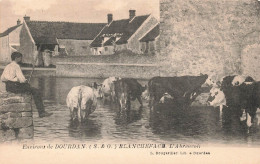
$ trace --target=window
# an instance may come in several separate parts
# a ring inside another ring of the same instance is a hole
[[[108,51],[108,47],[105,47],[105,51]]]
[[[94,48],[94,54],[97,54],[97,48]]]

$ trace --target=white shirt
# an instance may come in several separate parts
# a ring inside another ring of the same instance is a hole
[[[26,82],[26,80],[23,74],[19,65],[14,61],[12,62],[6,66],[3,72],[1,77],[1,81],[10,81],[24,83]]]

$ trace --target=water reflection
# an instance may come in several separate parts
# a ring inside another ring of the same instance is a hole
[[[141,107],[140,106],[138,110],[132,110],[134,109],[128,110],[122,110],[118,111],[115,119],[115,124],[118,125],[124,125],[122,126],[130,124],[139,120],[142,118],[143,108]]]
[[[70,120],[69,125],[69,135],[70,137],[82,139],[82,138],[86,139],[90,139],[95,138],[97,140],[102,138],[101,133],[101,124],[96,121],[98,120],[94,120],[90,118],[88,118],[85,122],[81,123],[78,122],[80,121],[74,121]]]
[[[245,121],[240,122],[240,116],[235,109],[225,108],[223,108],[222,119],[222,121],[223,131],[227,134],[237,135],[241,133],[246,132],[247,127],[246,126]]]
[[[257,135],[259,132],[259,126],[255,123],[249,128],[247,127],[246,122],[247,121],[240,121],[240,116],[241,116],[237,111],[237,109],[227,108],[223,108],[222,121],[222,131],[223,139],[229,142],[232,142],[240,140],[244,143],[252,143],[257,141],[258,140],[259,142],[259,135]]]
[[[212,136],[216,135],[219,130],[219,120],[218,111],[214,110],[210,110],[202,107],[192,107],[184,109],[173,106],[161,105],[156,108],[150,112],[150,118],[149,122],[154,134],[159,134],[163,136],[163,137],[168,136],[168,138],[177,138],[185,136],[189,136],[193,138],[202,139],[207,136]]]

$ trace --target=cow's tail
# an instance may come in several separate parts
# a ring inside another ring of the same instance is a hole
[[[78,101],[76,102],[78,102],[77,106],[78,110],[78,118],[80,121],[81,117],[81,113],[80,115],[81,111],[81,107],[82,97],[82,91],[81,86],[78,91]]]

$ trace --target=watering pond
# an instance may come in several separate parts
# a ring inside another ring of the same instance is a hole
[[[96,142],[140,142],[140,141],[162,143],[189,143],[231,145],[245,145],[253,146],[260,145],[260,134],[258,124],[251,129],[248,135],[243,124],[235,118],[233,120],[232,116],[221,117],[218,109],[204,106],[198,107],[190,107],[187,109],[178,109],[168,106],[159,107],[153,110],[148,107],[148,102],[144,100],[144,107],[141,108],[137,100],[133,102],[129,111],[120,111],[117,105],[108,101],[98,100],[98,106],[94,113],[92,113],[84,124],[73,124],[70,120],[70,112],[66,105],[66,98],[68,93],[72,87],[80,85],[88,85],[94,82],[102,83],[104,79],[72,78],[48,77],[33,77],[31,81],[31,85],[41,90],[43,95],[46,111],[53,112],[52,116],[44,118],[39,118],[38,113],[34,109],[34,141],[42,141],[46,142],[53,141],[69,142],[73,141]],[[147,84],[147,80],[138,80],[142,85]],[[229,118],[224,121],[223,118]]]

